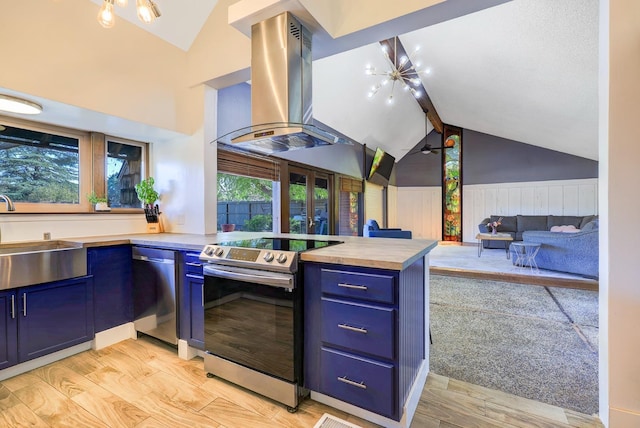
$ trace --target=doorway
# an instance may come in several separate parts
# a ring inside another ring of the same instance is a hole
[[[331,207],[333,206],[332,175],[308,169],[296,167],[289,167],[288,200],[288,214],[282,218],[283,225],[282,230],[292,233],[327,235],[331,232],[333,221],[333,215]]]

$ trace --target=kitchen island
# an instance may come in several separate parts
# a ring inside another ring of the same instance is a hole
[[[212,235],[173,234],[147,234],[73,238],[66,240],[96,251],[139,245],[172,250],[194,260],[205,245],[216,242],[268,236],[340,240],[342,244],[301,253],[300,257],[305,273],[305,387],[311,390],[311,398],[385,426],[408,427],[418,402],[428,371],[428,252],[437,245],[435,241],[331,236],[231,232]],[[191,302],[194,306],[180,306],[181,312],[180,323],[188,322],[194,330],[189,337],[183,337],[184,328],[179,328],[181,335],[181,358],[189,358],[201,352],[197,336],[198,316],[202,310],[198,296],[184,294],[187,281],[179,281],[180,298]],[[331,329],[335,317],[345,313],[359,314],[370,318],[375,327],[369,329],[370,344],[363,344],[356,339],[351,344],[348,337],[326,337],[334,333]],[[327,384],[326,380],[356,362],[355,371],[384,380],[383,384],[366,386],[363,381],[339,374],[343,379],[338,386]],[[131,336],[131,327],[119,328],[124,335],[113,334],[119,327],[102,332],[97,330],[93,347],[102,347]],[[346,276],[348,284],[370,289],[371,295],[347,292],[339,288]],[[353,397],[340,388],[346,385],[357,389]],[[192,314],[193,318],[184,318],[186,310]],[[96,280],[96,301],[100,294]],[[197,292],[201,287],[194,286],[192,291]]]

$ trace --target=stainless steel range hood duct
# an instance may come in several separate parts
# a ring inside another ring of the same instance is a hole
[[[252,48],[251,69],[251,92],[252,126],[240,129],[219,138],[215,141],[243,149],[266,154],[331,144],[352,144],[351,142],[319,128],[312,123],[312,35],[289,11],[253,25],[251,35]]]

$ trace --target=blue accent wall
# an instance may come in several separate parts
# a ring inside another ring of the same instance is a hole
[[[221,136],[240,128],[246,127],[251,125],[251,86],[246,83],[242,83],[221,89],[218,92],[217,126],[218,128],[217,136]]]
[[[598,178],[598,162],[593,160],[535,146],[470,130],[463,129],[463,185],[579,179]],[[396,185],[400,187],[423,186],[441,186],[441,155],[424,155],[418,152],[404,157],[396,165]],[[433,131],[427,136],[428,143],[435,147],[441,147],[441,135]],[[412,149],[418,151],[420,147]]]

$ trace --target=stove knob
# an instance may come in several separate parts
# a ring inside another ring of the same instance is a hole
[[[270,252],[266,252],[263,257],[266,262],[272,262],[274,259],[274,255]]]
[[[281,264],[284,264],[287,260],[287,255],[283,253],[280,253],[277,258],[277,262]]]
[[[218,257],[220,257],[222,256],[224,252],[223,248],[219,247],[217,248],[215,248],[214,255]]]
[[[207,256],[211,256],[213,255],[214,251],[213,247],[206,247],[204,251],[204,252]]]

